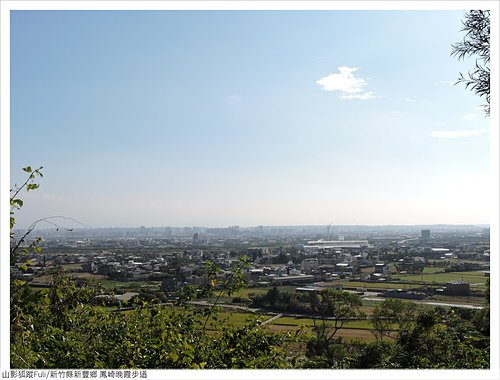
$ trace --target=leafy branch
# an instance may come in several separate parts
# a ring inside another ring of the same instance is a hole
[[[469,89],[477,95],[486,98],[486,104],[482,105],[487,116],[490,112],[490,70],[489,66],[490,60],[490,10],[472,10],[466,14],[461,31],[466,31],[463,41],[452,45],[452,51],[451,55],[460,60],[474,56],[478,56],[475,65],[475,69],[466,76],[461,73],[455,84],[464,83],[466,89]]]
[[[243,278],[243,269],[248,266],[246,257],[242,257],[244,258],[240,258],[236,268],[232,270],[230,275],[225,282],[214,303],[211,305],[204,322],[203,327],[204,331],[209,319],[223,294],[225,293],[229,296],[240,289],[245,285]],[[214,287],[217,285],[217,274],[221,272],[221,269],[212,262],[210,260],[207,264],[208,271],[207,276],[210,281],[210,285]]]

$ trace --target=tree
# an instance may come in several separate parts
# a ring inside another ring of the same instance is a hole
[[[311,297],[310,302],[311,310],[317,317],[313,318],[314,325],[313,330],[315,337],[307,344],[307,356],[313,359],[316,365],[323,367],[338,368],[343,366],[343,360],[346,355],[345,347],[341,338],[335,339],[335,335],[344,325],[348,321],[360,317],[359,309],[362,304],[360,297],[353,293],[338,291],[328,289],[321,292],[315,297]],[[318,316],[320,321],[317,322]]]
[[[466,32],[463,41],[452,45],[452,51],[451,55],[457,57],[458,61],[469,57],[476,56],[475,68],[465,76],[461,73],[456,83],[464,83],[466,89],[469,89],[481,97],[485,97],[486,104],[482,105],[487,116],[490,112],[490,69],[489,65],[490,61],[490,10],[472,10],[465,14],[462,31]]]
[[[442,308],[422,308],[415,319],[415,323],[405,330],[400,331],[396,343],[394,354],[391,360],[395,368],[446,368],[450,369],[481,368],[488,368],[490,359],[489,350],[489,337],[477,330],[469,319],[461,317],[459,312]]]
[[[382,341],[384,336],[390,338],[394,338],[400,330],[406,330],[414,322],[417,311],[417,305],[411,302],[406,302],[396,299],[386,299],[382,304],[375,307],[370,318],[370,320],[374,328],[372,332],[379,341]]]

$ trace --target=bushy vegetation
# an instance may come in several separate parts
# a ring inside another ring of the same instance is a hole
[[[255,321],[238,328],[229,326],[219,333],[211,331],[204,326],[207,316],[216,319],[216,314],[209,315],[206,309],[182,308],[166,308],[144,303],[127,314],[93,306],[88,301],[99,291],[93,285],[77,286],[76,282],[60,272],[55,277],[51,290],[35,292],[26,287],[18,289],[13,300],[11,334],[11,367],[16,368],[288,368],[290,364],[281,347],[285,337],[267,332]]]
[[[282,292],[276,287],[272,287],[266,294],[261,295],[257,295],[252,298],[252,306],[266,308],[277,311],[284,311],[292,313],[311,313],[310,300],[310,295],[302,293]]]

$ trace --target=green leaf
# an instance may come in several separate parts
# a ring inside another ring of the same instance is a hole
[[[22,169],[22,170],[28,173],[31,173],[32,171],[32,170],[31,166],[28,166]]]
[[[179,357],[176,353],[172,352],[169,355],[170,359],[174,362],[176,362],[179,358]]]
[[[37,184],[28,184],[27,187],[27,191],[34,190],[38,188],[40,186]]]
[[[18,207],[22,207],[24,203],[23,202],[21,199],[11,199],[11,205],[13,206],[18,205]]]

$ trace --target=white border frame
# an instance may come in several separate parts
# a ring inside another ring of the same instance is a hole
[[[0,46],[1,50],[0,63],[0,145],[0,167],[1,171],[0,192],[1,211],[0,220],[0,343],[0,371],[10,369],[10,359],[9,338],[10,334],[9,313],[9,247],[8,228],[9,222],[7,209],[2,205],[7,205],[10,181],[10,11],[17,10],[450,10],[491,9],[491,89],[491,160],[492,180],[491,186],[492,202],[490,227],[491,235],[491,282],[491,368],[487,370],[307,370],[239,370],[235,371],[219,370],[202,371],[182,370],[148,370],[148,379],[191,379],[195,378],[228,379],[237,377],[241,380],[253,379],[257,376],[264,378],[272,378],[301,379],[305,376],[313,376],[317,379],[329,378],[344,379],[366,379],[380,376],[383,379],[440,379],[467,380],[471,378],[496,380],[500,379],[500,347],[498,318],[499,314],[499,274],[500,270],[499,253],[499,212],[499,141],[498,76],[499,58],[498,54],[499,14],[500,3],[496,1],[317,1],[25,1],[4,0],[0,1]]]

